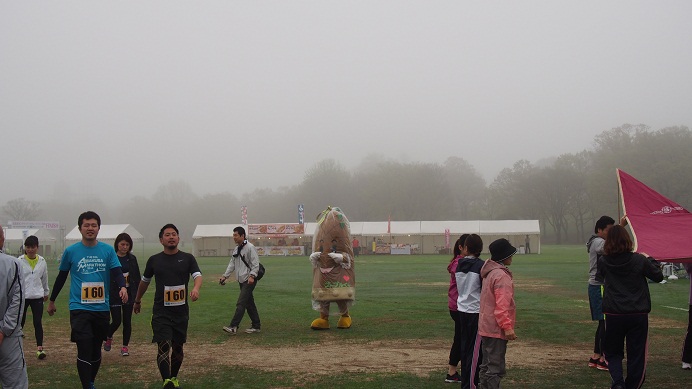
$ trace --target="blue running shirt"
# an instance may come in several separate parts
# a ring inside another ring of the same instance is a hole
[[[121,266],[113,247],[100,241],[93,247],[85,246],[82,242],[78,242],[66,248],[59,266],[60,271],[69,271],[71,275],[69,310],[109,311],[109,295],[110,269]]]

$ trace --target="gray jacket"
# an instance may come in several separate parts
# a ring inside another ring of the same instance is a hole
[[[239,256],[238,253],[238,247],[235,248],[233,252],[227,268],[224,274],[224,277],[229,277],[235,270],[237,282],[241,283],[246,282],[250,275],[257,276],[259,269],[259,263],[260,265],[259,257],[255,248],[252,244],[248,242],[243,247]],[[241,259],[241,255],[251,268],[250,270]]]
[[[18,337],[22,335],[21,318],[23,313],[24,303],[24,298],[22,284],[22,271],[17,259],[0,252],[0,331],[7,337]]]

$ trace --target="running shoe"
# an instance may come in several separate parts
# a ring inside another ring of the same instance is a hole
[[[129,356],[129,351],[127,346],[123,346],[121,349],[121,356]]]
[[[232,335],[236,335],[237,333],[237,327],[229,327],[225,326],[224,328],[223,326],[223,330],[228,333]]]
[[[175,388],[180,388],[180,385],[178,380],[177,377],[173,377],[169,380],[171,380],[171,382],[173,382]]]
[[[37,353],[37,358],[40,360],[45,359],[47,355],[46,354],[44,350],[38,350]]]
[[[249,328],[245,330],[245,333],[251,334],[255,333],[259,333],[262,331],[258,328]]]
[[[459,383],[461,382],[461,378],[458,372],[451,375],[447,374],[446,377],[445,382],[448,383]]]
[[[599,360],[596,367],[598,370],[607,371],[609,370],[607,362],[604,360]]]
[[[170,379],[165,379],[163,382],[163,389],[174,389],[175,387],[175,386],[174,382]]]
[[[589,358],[589,360],[588,367],[597,368],[599,360],[600,359]]]
[[[690,363],[682,362],[682,369],[685,370],[692,370],[692,364]]]
[[[104,351],[108,351],[107,352],[111,350],[112,342],[112,338],[106,338],[108,339],[104,342],[103,347]]]

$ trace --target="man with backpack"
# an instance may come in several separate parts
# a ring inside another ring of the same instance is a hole
[[[222,327],[224,331],[232,335],[236,335],[238,330],[239,325],[247,309],[251,322],[251,327],[244,331],[249,334],[259,333],[261,329],[260,317],[254,299],[253,292],[260,277],[261,267],[255,246],[247,241],[245,229],[239,226],[233,229],[233,236],[234,242],[238,245],[233,252],[227,268],[224,274],[218,282],[223,286],[234,270],[240,289],[240,293],[237,300],[235,312],[229,326]]]

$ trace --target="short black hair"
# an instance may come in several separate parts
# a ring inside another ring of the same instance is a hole
[[[78,219],[78,227],[81,229],[84,220],[91,219],[95,219],[97,220],[97,224],[100,228],[101,224],[101,219],[99,215],[96,212],[92,211],[88,211],[81,213]]]
[[[38,247],[39,245],[39,241],[37,237],[33,235],[29,236],[28,236],[25,241],[24,244],[25,247]]]
[[[245,229],[243,227],[239,226],[233,229],[233,233],[234,232],[238,233],[239,236],[243,236],[247,238]]]
[[[118,249],[118,246],[121,241],[126,241],[130,246],[130,251],[132,250],[133,246],[133,241],[129,234],[123,232],[118,235],[117,236],[114,243],[114,248],[117,253]]]
[[[175,230],[176,234],[180,235],[179,234],[179,232],[177,228],[174,224],[168,223],[162,227],[159,233],[159,238],[160,240],[163,236],[165,230],[169,228],[171,228]]]
[[[597,234],[599,230],[603,230],[604,229],[609,225],[614,225],[616,221],[612,218],[604,215],[599,218],[595,225],[594,229],[594,233]]]
[[[465,246],[468,254],[471,254],[477,257],[481,254],[483,247],[483,242],[480,236],[476,234],[470,234],[467,238],[464,244],[464,248]]]

